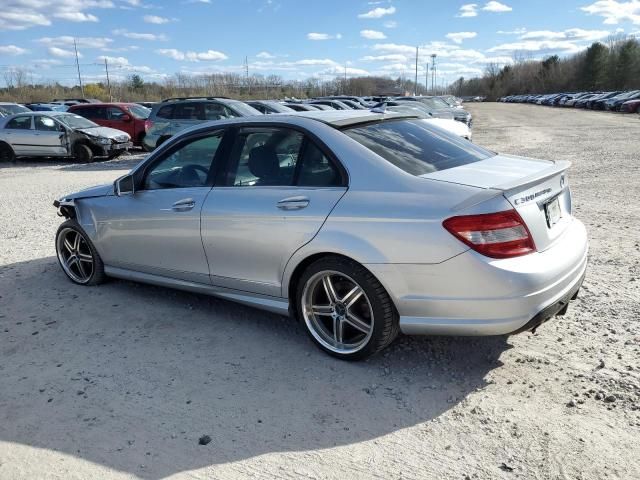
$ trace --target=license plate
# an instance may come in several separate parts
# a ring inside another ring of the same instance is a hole
[[[556,197],[544,205],[545,213],[548,227],[550,228],[559,222],[562,216],[561,211],[559,199],[560,198]]]
[[[112,147],[114,149],[118,149],[116,150],[124,149],[128,148],[132,146],[132,143],[130,142],[126,143],[113,144]]]

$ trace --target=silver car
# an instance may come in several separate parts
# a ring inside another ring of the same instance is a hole
[[[76,114],[56,111],[48,111],[36,112],[29,111],[29,113],[19,114],[0,119],[0,161],[12,161],[18,157],[70,157],[82,162],[89,162],[98,157],[114,158],[133,146],[128,134],[120,130],[100,126],[89,120]]]
[[[586,271],[588,243],[584,225],[573,216],[567,174],[568,162],[538,160],[495,154],[413,116],[350,110],[233,119],[200,125],[173,137],[128,174],[107,185],[68,195],[53,203],[67,219],[57,231],[56,248],[60,266],[73,282],[85,285],[99,284],[109,276],[210,294],[301,319],[315,344],[330,354],[343,359],[362,359],[389,345],[400,331],[409,334],[493,335],[532,330],[556,314],[563,314],[580,288]]]

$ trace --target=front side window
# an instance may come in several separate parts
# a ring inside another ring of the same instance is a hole
[[[495,154],[457,136],[433,127],[428,120],[418,119],[409,120],[391,120],[343,129],[345,134],[392,164],[408,173],[418,176],[480,161],[496,155]]]
[[[248,128],[240,131],[236,138],[232,156],[236,160],[235,169],[231,169],[230,173],[232,177],[230,184],[234,186],[279,186],[292,185],[296,166],[304,137],[302,133],[292,130],[280,128]]]
[[[123,110],[117,107],[108,107],[107,112],[108,116],[108,120],[109,119],[113,121],[120,121],[122,120],[122,116],[126,114]]]
[[[27,130],[31,128],[31,116],[19,116],[10,120],[5,126],[6,129],[12,129]]]
[[[52,118],[45,116],[35,116],[34,121],[35,129],[39,131],[60,131],[60,126]]]
[[[170,152],[157,163],[152,166],[146,174],[143,183],[143,189],[148,190],[199,187],[207,186],[215,155],[222,139],[224,132],[220,131],[191,141],[178,147]]]

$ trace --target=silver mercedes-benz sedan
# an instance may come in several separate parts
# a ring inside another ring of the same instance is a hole
[[[341,359],[361,359],[390,344],[400,331],[409,334],[499,335],[531,330],[566,310],[570,300],[576,297],[586,271],[588,243],[584,225],[573,216],[567,174],[568,162],[530,159],[493,153],[447,132],[422,119],[395,113],[377,113],[353,110],[230,119],[201,125],[175,136],[115,183],[68,195],[53,204],[66,219],[57,232],[56,249],[61,268],[72,281],[86,286],[101,283],[109,276],[215,295],[300,319],[319,348]]]

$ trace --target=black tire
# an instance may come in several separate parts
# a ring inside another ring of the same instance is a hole
[[[390,297],[382,285],[373,274],[355,261],[339,256],[328,256],[320,259],[311,264],[303,273],[296,288],[296,314],[303,324],[314,344],[330,355],[343,360],[353,361],[365,359],[377,353],[392,343],[399,333],[399,321],[397,312]],[[325,271],[342,273],[354,281],[364,292],[370,304],[373,315],[373,331],[368,341],[355,352],[343,353],[332,350],[324,346],[313,334],[304,313],[304,306],[303,293],[308,283],[318,274]]]
[[[107,279],[104,269],[104,265],[94,245],[79,224],[73,219],[69,219],[60,225],[56,233],[56,239],[55,244],[58,261],[63,271],[72,282],[80,285],[89,286],[97,285],[102,283]],[[86,280],[80,281],[67,271],[69,269],[64,265],[65,260],[64,253],[60,251],[64,247],[61,235],[65,235],[70,231],[78,233],[82,238],[84,247],[87,247],[92,257],[92,269],[91,273]]]
[[[7,162],[14,162],[15,160],[15,154],[11,146],[5,143],[0,143],[0,163]]]
[[[73,146],[73,155],[76,161],[83,163],[89,163],[93,161],[93,153],[90,147],[84,144],[78,143]]]

